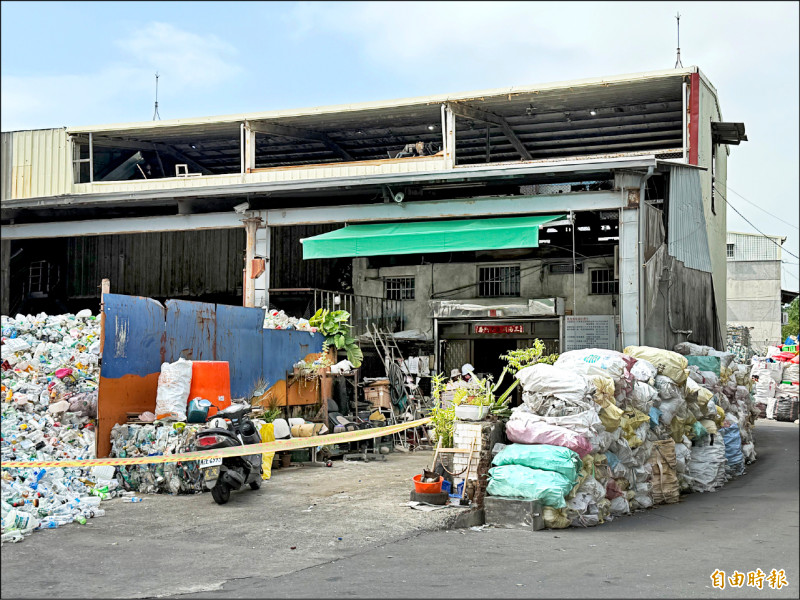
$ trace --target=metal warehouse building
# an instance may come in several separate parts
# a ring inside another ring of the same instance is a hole
[[[721,348],[726,320],[726,211],[715,189],[726,187],[728,147],[746,140],[743,123],[724,122],[716,90],[697,67],[392,101],[212,117],[2,133],[2,313],[96,306],[101,278],[110,278],[112,292],[260,306],[338,305],[350,309],[360,324],[383,318],[433,344],[441,369],[541,338],[555,349],[589,344],[670,346],[685,339]]]

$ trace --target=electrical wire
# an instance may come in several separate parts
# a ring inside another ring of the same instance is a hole
[[[764,209],[756,204],[750,201],[728,185],[726,184],[727,189],[734,193],[736,195],[756,208],[757,208],[766,214],[780,221],[786,225],[796,230],[800,231],[800,228],[785,221],[780,217],[769,212]],[[715,185],[715,189],[719,190]]]
[[[799,257],[786,249],[780,244],[759,229],[740,212],[736,209],[724,195],[720,191],[720,195],[729,207],[733,209],[741,218],[762,235],[778,247],[791,256],[799,260],[800,260],[800,257]]]

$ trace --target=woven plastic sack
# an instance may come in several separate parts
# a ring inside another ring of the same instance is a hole
[[[638,382],[648,383],[655,378],[658,373],[657,368],[650,362],[644,359],[638,359],[632,368],[631,373]]]
[[[673,349],[675,352],[685,356],[691,355],[698,356],[706,356],[710,348],[709,346],[699,345],[689,342],[682,342],[675,345]]]
[[[730,477],[735,477],[744,473],[744,456],[742,452],[742,444],[740,430],[737,424],[733,424],[730,426],[719,430],[719,434],[722,436],[725,447],[725,454],[727,462],[726,467],[726,474]]]
[[[168,420],[185,421],[190,389],[192,373],[192,362],[181,358],[173,363],[163,362],[158,380],[155,415],[158,420]]]
[[[649,412],[649,410],[654,404],[654,402],[659,400],[658,392],[650,385],[644,382],[636,381],[633,390],[629,397],[633,405],[633,407],[642,412]]]
[[[676,469],[677,465],[675,442],[670,439],[653,442],[653,452],[649,459],[652,470],[652,494],[654,504],[666,504],[679,502],[679,486]]]
[[[493,466],[518,465],[541,470],[557,472],[563,475],[574,484],[577,479],[577,475],[582,465],[581,459],[576,452],[564,447],[543,444],[539,445],[512,444],[507,446],[495,456],[492,462]]]
[[[599,412],[599,418],[603,425],[607,431],[613,431],[620,427],[620,421],[624,411],[613,404],[609,404],[601,409]]]
[[[720,376],[721,362],[718,357],[710,356],[694,356],[690,355],[686,357],[689,367],[697,366],[700,371],[709,371],[714,373],[718,377]]]
[[[561,529],[569,527],[571,523],[570,519],[566,517],[565,510],[563,509],[555,509],[549,506],[544,506],[542,510],[543,521],[546,528],[555,529]]]
[[[699,492],[713,491],[724,484],[726,480],[725,471],[726,460],[724,443],[721,442],[721,437],[717,436],[716,441],[713,445],[692,446],[690,459],[687,464],[687,468],[684,476],[692,491]]]
[[[565,497],[573,487],[573,483],[563,475],[557,472],[540,470],[518,465],[495,466],[489,470],[490,479],[487,488],[487,494],[493,496],[500,496],[540,502],[544,506],[550,506],[557,509],[566,507]]]
[[[783,374],[783,381],[796,382],[800,382],[800,365],[797,363],[790,363],[785,363]]]
[[[616,382],[623,377],[625,365],[619,352],[612,350],[594,348],[569,351],[560,355],[553,366],[581,374],[588,378],[599,376],[607,376]]]
[[[576,452],[581,458],[590,453],[592,449],[591,444],[586,437],[568,429],[538,421],[515,419],[510,419],[506,426],[506,435],[511,442],[526,444],[545,444],[566,447]]]
[[[688,363],[685,357],[677,353],[661,349],[644,346],[629,346],[624,349],[624,353],[637,359],[645,359],[658,369],[659,373],[668,377],[674,381],[677,385],[682,385],[686,379]]]
[[[575,405],[589,407],[587,398],[591,398],[593,387],[583,375],[542,363],[538,363],[523,369],[516,373],[515,377],[520,380],[523,390],[529,394],[544,398],[556,398]]]

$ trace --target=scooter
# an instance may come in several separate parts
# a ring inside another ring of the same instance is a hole
[[[231,490],[238,490],[247,485],[254,490],[260,489],[262,481],[262,453],[233,457],[203,459],[197,462],[203,477],[204,487],[211,491],[214,501],[221,505],[228,502]],[[198,432],[195,442],[195,449],[201,451],[261,443],[261,438],[254,424],[246,415],[250,408],[233,405],[217,414],[209,423],[209,427]]]

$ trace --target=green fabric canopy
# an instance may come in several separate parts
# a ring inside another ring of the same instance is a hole
[[[412,254],[538,247],[539,227],[549,222],[565,218],[560,215],[415,222],[357,225],[347,226],[337,230],[302,240],[304,259],[310,259],[405,254]]]

